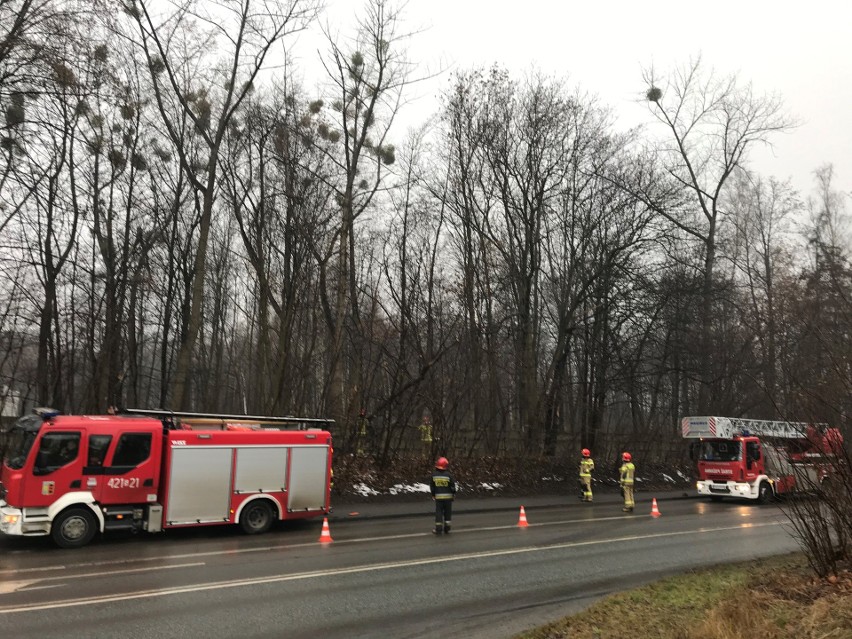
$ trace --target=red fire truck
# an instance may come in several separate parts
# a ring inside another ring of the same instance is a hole
[[[99,532],[114,530],[158,532],[168,528],[237,524],[248,534],[265,533],[276,520],[301,519],[329,513],[332,454],[331,420],[289,417],[261,417],[128,409],[116,415],[81,416],[63,415],[49,409],[37,409],[36,414],[23,417],[12,426],[0,473],[0,533],[27,536],[50,535],[58,546],[69,548],[85,546]]]
[[[696,440],[690,444],[690,457],[695,464],[698,493],[719,500],[726,496],[755,500],[763,504],[775,497],[796,490],[816,487],[828,476],[843,444],[842,436],[838,429],[815,424],[719,417],[683,417],[680,431],[684,438]]]

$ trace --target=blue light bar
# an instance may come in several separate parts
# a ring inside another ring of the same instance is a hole
[[[53,408],[45,407],[37,407],[32,410],[35,414],[40,416],[44,419],[50,419],[56,416],[61,415],[61,411]]]

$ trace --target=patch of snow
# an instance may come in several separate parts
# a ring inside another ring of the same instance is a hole
[[[388,492],[392,495],[396,495],[406,493],[430,493],[430,487],[424,483],[416,483],[414,484],[397,484],[389,488]]]
[[[479,485],[481,486],[480,487],[486,490],[496,490],[502,488],[502,485],[498,483],[483,483]]]
[[[685,480],[686,480],[690,479],[679,470],[677,471],[677,475],[681,478]]]
[[[354,491],[362,496],[372,496],[379,495],[379,492],[363,483],[359,483],[352,486]]]
[[[674,483],[675,481],[673,478],[668,475],[664,473],[662,475],[665,480],[669,482]]]

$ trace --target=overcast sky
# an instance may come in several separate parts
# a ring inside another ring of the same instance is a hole
[[[612,107],[622,127],[648,120],[646,107],[637,100],[643,90],[641,67],[653,64],[658,71],[682,64],[700,54],[705,64],[722,73],[734,73],[761,92],[778,92],[790,114],[802,123],[793,132],[773,137],[774,149],[755,152],[753,166],[763,174],[792,179],[794,187],[806,192],[812,188],[812,173],[820,164],[834,163],[837,188],[852,193],[852,2],[845,0],[717,0],[703,3],[686,0],[513,0],[409,0],[406,11],[410,27],[425,29],[411,40],[410,57],[425,67],[467,68],[498,63],[520,73],[534,67],[564,77]],[[436,109],[435,94],[449,82],[449,72],[416,90],[421,96],[402,120],[412,125]],[[325,19],[345,33],[361,6],[360,0],[329,0]],[[313,46],[306,36],[299,46]]]

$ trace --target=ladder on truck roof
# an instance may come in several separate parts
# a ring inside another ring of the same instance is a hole
[[[714,438],[729,439],[737,436],[752,435],[762,437],[770,437],[790,439],[797,439],[806,438],[809,427],[824,430],[825,424],[812,424],[803,422],[774,421],[712,416],[701,416],[699,417],[683,417],[681,424],[682,437],[687,438]]]
[[[230,425],[247,426],[256,426],[260,428],[280,429],[288,427],[300,430],[307,430],[311,428],[330,428],[334,423],[334,419],[320,418],[312,418],[289,416],[262,416],[200,413],[159,409],[145,409],[128,408],[119,410],[119,414],[137,415],[154,417],[173,424],[191,427],[212,428],[218,427],[224,429]]]

